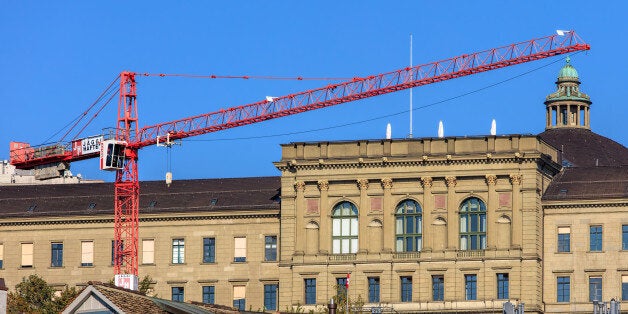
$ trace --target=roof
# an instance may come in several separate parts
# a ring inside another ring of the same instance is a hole
[[[563,66],[559,72],[559,73],[558,77],[560,81],[561,78],[573,78],[578,79],[578,73],[576,69],[571,65],[569,56],[568,58],[567,56],[565,66]]]
[[[612,140],[584,128],[556,128],[552,129],[548,129],[538,135],[541,139],[562,153],[563,165],[577,167],[612,166],[628,165],[628,148]]]
[[[138,292],[100,283],[96,283],[90,282],[90,285],[85,288],[66,308],[62,313],[74,313],[79,310],[84,311],[106,309],[114,313],[141,314],[146,313],[169,314],[212,314],[216,312],[202,306],[188,303],[165,300],[159,298],[146,296]]]
[[[252,177],[248,178],[234,178],[173,181],[169,188],[163,181],[146,181],[140,183],[140,214],[176,212],[206,212],[211,211],[248,210],[259,211],[279,209],[280,185],[280,177]],[[113,215],[114,183],[90,183],[89,184],[23,185],[0,186],[0,213],[4,218],[17,217],[55,217],[97,215]]]
[[[542,197],[543,200],[569,200],[588,199],[592,200],[599,199],[607,199],[628,198],[628,166],[603,166],[601,167],[564,167],[560,173],[556,175]]]

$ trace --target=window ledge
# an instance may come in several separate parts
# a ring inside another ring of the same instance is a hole
[[[265,260],[263,261],[261,262],[263,263],[278,263],[278,260]]]
[[[174,266],[187,265],[187,263],[169,263],[170,266]]]
[[[64,266],[52,266],[48,267],[48,269],[63,269],[66,267]]]
[[[156,264],[154,263],[143,263],[138,266],[156,266]]]
[[[201,262],[200,265],[215,265],[218,263],[214,262]]]
[[[605,251],[587,251],[587,253],[605,253]]]
[[[555,252],[555,254],[572,254],[572,252],[570,251],[568,252]]]
[[[78,267],[81,268],[95,268],[95,266],[94,265],[88,266],[79,265]]]
[[[240,262],[238,262],[232,261],[231,264],[248,264],[248,261]]]
[[[21,266],[17,269],[35,269],[35,267],[33,266]]]

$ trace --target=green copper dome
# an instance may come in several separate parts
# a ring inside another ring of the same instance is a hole
[[[560,71],[559,72],[558,78],[578,78],[578,74],[576,70],[570,63],[570,59],[568,56],[566,59],[566,65],[562,67]]]

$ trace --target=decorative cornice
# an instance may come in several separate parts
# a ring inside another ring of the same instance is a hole
[[[452,176],[445,178],[447,186],[450,188],[452,188],[456,186],[457,182],[456,177]]]
[[[278,213],[264,214],[255,214],[233,215],[207,216],[175,216],[153,217],[140,217],[139,222],[178,221],[203,220],[237,219],[262,218],[280,218],[280,214]],[[55,220],[24,221],[0,222],[0,227],[11,226],[47,225],[78,224],[96,224],[100,223],[105,224],[114,224],[114,218],[102,218],[100,219],[77,219]]]
[[[381,184],[384,189],[392,189],[393,185],[393,180],[390,178],[382,178],[381,180]]]
[[[367,190],[369,185],[369,183],[368,179],[357,179],[357,183],[360,190]]]
[[[433,178],[431,177],[421,177],[420,179],[424,188],[431,188],[433,183]]]
[[[317,183],[320,191],[328,191],[329,189],[329,182],[326,180],[319,180]]]
[[[510,180],[513,186],[514,185],[521,185],[522,181],[522,175],[520,174],[510,174]]]
[[[487,185],[492,186],[496,185],[497,177],[496,175],[489,174],[485,176],[486,178]]]
[[[429,157],[429,161],[419,160],[392,160],[388,158],[385,164],[381,160],[375,161],[368,161],[364,160],[362,164],[358,161],[344,162],[339,161],[334,163],[333,160],[329,160],[323,165],[319,164],[318,161],[310,163],[304,164],[307,161],[302,161],[297,165],[284,163],[275,163],[275,166],[281,171],[286,171],[294,169],[299,170],[341,169],[372,168],[411,166],[418,166],[427,167],[431,166],[456,165],[498,164],[502,163],[506,164],[515,163],[519,164],[526,163],[536,163],[539,159],[546,160],[542,156],[534,154],[526,153],[526,155],[517,157],[505,156],[498,156],[492,155],[492,158],[487,159],[485,154],[481,157],[475,158],[455,159],[456,155],[452,155],[452,160],[442,159],[434,159],[437,157]]]

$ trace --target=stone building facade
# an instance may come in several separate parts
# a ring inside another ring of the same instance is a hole
[[[152,276],[154,293],[163,298],[223,304],[249,310],[322,309],[335,295],[347,293],[351,300],[361,299],[367,308],[380,307],[406,313],[501,313],[503,302],[525,303],[526,313],[591,313],[593,300],[628,299],[628,148],[590,131],[590,98],[580,90],[578,73],[569,62],[559,72],[556,91],[546,98],[546,130],[538,135],[516,135],[294,143],[282,145],[281,159],[275,163],[281,177],[192,180],[175,181],[169,188],[161,182],[142,182],[140,190],[140,277]],[[109,281],[112,277],[113,206],[112,183],[34,186],[0,186],[0,274],[11,288],[23,277],[35,272],[60,289],[65,285],[85,285],[89,281]]]

